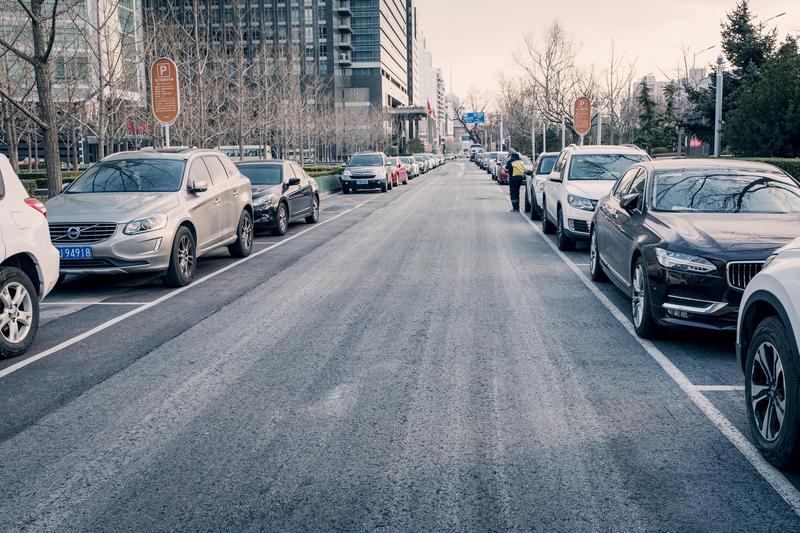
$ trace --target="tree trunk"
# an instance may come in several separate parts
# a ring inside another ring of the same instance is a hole
[[[4,130],[5,128],[8,151],[8,155],[11,166],[15,173],[19,174],[19,159],[18,154],[19,136],[16,128],[15,115],[12,110],[12,105],[5,101],[3,104],[4,109],[3,116]]]

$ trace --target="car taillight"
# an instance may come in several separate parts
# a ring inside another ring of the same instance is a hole
[[[24,201],[26,205],[27,205],[34,209],[43,215],[47,218],[47,210],[45,205],[40,201],[34,198],[26,198]]]

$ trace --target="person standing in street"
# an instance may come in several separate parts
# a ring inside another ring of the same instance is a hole
[[[525,181],[525,169],[524,164],[516,150],[510,149],[510,154],[505,166],[506,171],[509,176],[510,197],[512,204],[512,212],[519,211],[520,197],[520,189]]]

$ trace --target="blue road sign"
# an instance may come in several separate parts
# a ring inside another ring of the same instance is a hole
[[[485,113],[482,112],[478,113],[466,113],[464,116],[464,124],[483,124],[485,121]]]
[[[462,135],[461,137],[461,141],[463,142],[467,142],[471,140],[471,139],[470,135]]]

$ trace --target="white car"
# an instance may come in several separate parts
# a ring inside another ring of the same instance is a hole
[[[798,238],[768,259],[763,268],[747,285],[739,311],[737,334],[737,358],[745,375],[745,400],[749,423],[755,445],[770,462],[781,468],[800,465],[800,350],[800,242]]]
[[[545,182],[542,203],[543,208],[542,229],[545,234],[556,233],[559,250],[572,250],[577,240],[588,240],[590,236],[589,230],[592,216],[600,198],[608,195],[618,178],[633,164],[650,159],[646,152],[632,145],[582,146],[572,145],[561,151],[553,170]]]
[[[59,277],[59,253],[51,243],[47,220],[47,210],[39,200],[31,198],[13,170],[6,156],[0,154],[0,357],[4,358],[22,355],[31,345],[38,330],[39,318],[39,303],[57,284]]]
[[[506,160],[508,157],[508,152],[494,152],[496,155],[489,165],[488,171],[491,175],[493,180],[497,181],[499,176],[499,168],[504,165]]]
[[[545,182],[552,171],[559,154],[556,152],[547,152],[539,155],[534,166],[533,174],[526,175],[526,200],[530,207],[529,211],[532,220],[540,220],[542,212],[542,202]]]

